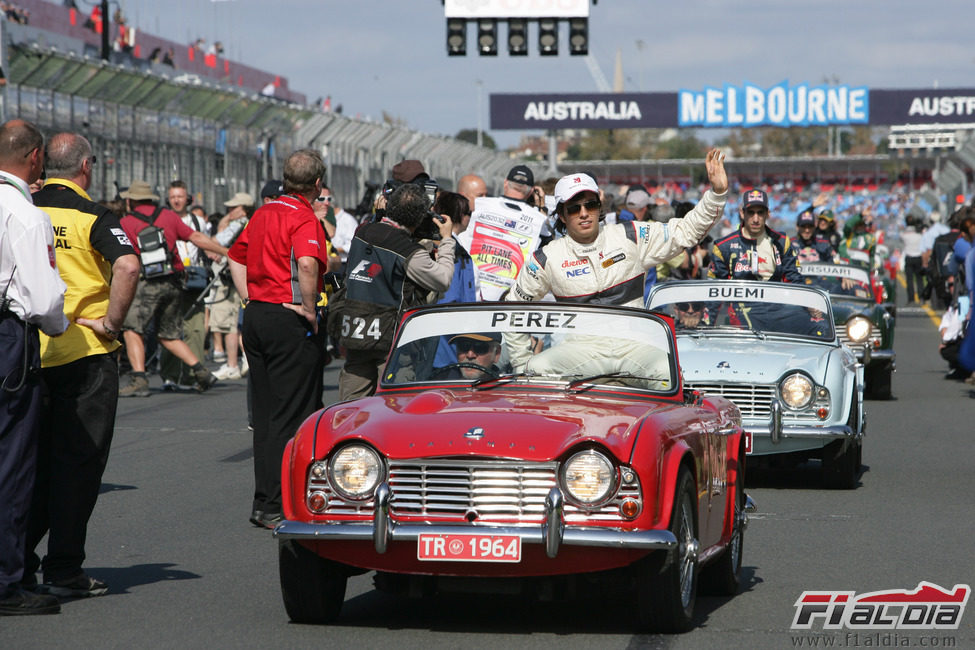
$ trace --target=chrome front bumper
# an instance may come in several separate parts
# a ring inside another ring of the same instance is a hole
[[[756,425],[741,425],[744,430],[752,434],[753,438],[762,437],[771,438],[772,443],[776,444],[785,438],[807,438],[839,439],[844,438],[859,439],[862,435],[855,432],[847,425],[835,425],[819,427],[815,426],[802,426],[784,425],[778,435],[770,431],[767,423]]]
[[[752,438],[769,436],[773,445],[779,444],[784,438],[803,439],[840,439],[847,438],[858,440],[862,438],[863,432],[854,430],[848,425],[828,425],[824,426],[783,424],[783,409],[779,400],[773,399],[770,405],[771,414],[768,423],[742,424],[742,429],[751,434]]]
[[[889,365],[891,369],[895,369],[896,357],[894,350],[890,349],[874,349],[867,347],[862,347],[855,350],[858,361],[865,365]]]
[[[381,483],[376,490],[373,522],[327,523],[319,524],[285,520],[276,526],[273,533],[277,538],[310,541],[372,540],[377,553],[385,553],[391,541],[416,541],[421,534],[482,534],[511,535],[520,537],[523,544],[543,544],[548,557],[556,558],[562,545],[577,546],[670,551],[678,549],[678,541],[670,530],[626,531],[608,528],[592,528],[566,527],[563,518],[564,498],[558,487],[553,487],[545,499],[545,519],[540,527],[497,526],[465,524],[449,525],[401,524],[393,521],[389,514],[391,493],[387,483]]]

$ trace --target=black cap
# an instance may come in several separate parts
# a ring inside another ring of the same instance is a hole
[[[260,195],[261,199],[268,198],[275,198],[284,194],[283,182],[279,180],[268,180],[262,188]]]
[[[798,215],[797,222],[797,226],[810,225],[814,226],[816,223],[816,219],[811,211],[806,210]]]
[[[742,207],[747,208],[755,205],[759,205],[768,209],[769,205],[767,192],[759,189],[752,189],[745,192],[742,201]]]
[[[526,165],[515,165],[509,172],[506,178],[509,181],[530,186],[534,186],[534,178],[533,173]]]

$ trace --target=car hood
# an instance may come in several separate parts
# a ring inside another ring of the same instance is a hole
[[[808,343],[769,338],[764,341],[756,338],[740,339],[678,336],[679,359],[685,382],[692,383],[727,381],[744,383],[767,384],[777,382],[787,371],[800,369],[809,373],[816,382],[823,383],[832,346],[815,343]]]
[[[401,458],[463,456],[490,456],[545,461],[555,459],[580,442],[595,441],[605,446],[621,460],[628,460],[640,428],[646,416],[678,407],[674,402],[652,402],[550,392],[513,395],[510,390],[494,389],[480,391],[435,389],[416,393],[387,393],[334,406],[324,411],[319,427],[316,455],[326,453],[335,443],[347,438],[359,438],[369,441],[388,457]]]

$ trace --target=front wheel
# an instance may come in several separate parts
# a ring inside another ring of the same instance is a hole
[[[826,487],[833,489],[852,489],[856,487],[858,473],[861,455],[860,450],[861,442],[852,440],[836,440],[823,448],[822,466],[823,480]]]
[[[321,557],[293,540],[281,540],[279,544],[279,574],[284,605],[290,619],[297,623],[327,623],[336,619],[343,604],[347,581],[348,571],[344,565]]]
[[[882,400],[889,400],[892,396],[892,370],[889,368],[869,370],[867,373],[866,380],[867,391],[872,398]]]
[[[691,628],[697,587],[699,542],[696,537],[696,494],[692,477],[687,468],[682,468],[678,476],[670,529],[677,539],[678,546],[664,569],[660,571],[661,553],[653,554],[636,563],[637,597],[637,613],[640,627],[648,631],[661,632],[684,632]]]

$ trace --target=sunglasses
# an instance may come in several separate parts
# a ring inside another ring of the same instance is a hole
[[[698,312],[702,310],[702,306],[691,303],[677,303],[676,307],[679,311],[687,313],[694,313]]]
[[[583,202],[565,205],[565,214],[569,216],[575,216],[581,213],[583,206],[589,212],[593,212],[599,210],[601,207],[601,202],[597,199],[590,199],[590,200]]]
[[[320,196],[315,198],[315,201],[320,202],[330,203],[332,198],[331,196]]]
[[[484,341],[476,341],[465,339],[461,339],[454,344],[460,353],[467,353],[472,350],[479,356],[487,354],[491,349],[491,343]]]

